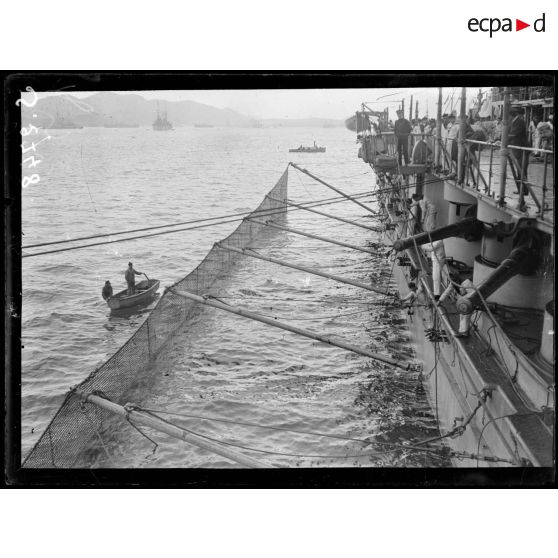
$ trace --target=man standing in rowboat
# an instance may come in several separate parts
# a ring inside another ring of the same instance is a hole
[[[135,275],[143,275],[143,273],[136,271],[133,267],[132,261],[128,263],[128,268],[125,273],[125,278],[127,282],[128,288],[128,293],[127,291],[128,296],[135,294]]]

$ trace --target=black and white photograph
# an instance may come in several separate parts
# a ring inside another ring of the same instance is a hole
[[[46,471],[62,482],[77,473],[134,475],[144,471],[161,480],[178,469],[184,479],[214,478],[271,479],[273,468],[281,470],[284,482],[346,484],[395,483],[457,484],[464,469],[471,484],[490,483],[518,471],[540,483],[554,476],[554,251],[554,78],[547,74],[494,74],[306,75],[197,76],[189,89],[187,75],[175,84],[148,74],[18,74],[10,82],[9,110],[22,146],[9,171],[13,204],[6,223],[8,336],[11,340],[11,460],[20,475],[30,480]]]
[[[54,558],[113,556],[210,558],[479,557],[526,558],[552,555],[556,482],[555,347],[555,3],[494,0],[395,2],[293,0],[131,3],[102,0],[87,4],[27,0],[3,4],[0,41],[3,105],[4,325],[2,551],[7,556]]]

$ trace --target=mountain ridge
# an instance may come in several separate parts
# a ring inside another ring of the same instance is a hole
[[[77,98],[70,94],[51,96],[41,98],[33,108],[22,107],[22,125],[34,124],[46,129],[56,121],[62,119],[76,126],[95,127],[116,125],[133,126],[151,126],[156,117],[157,109],[161,113],[167,112],[167,117],[174,127],[202,125],[240,127],[267,127],[290,126],[331,127],[343,126],[343,121],[326,118],[288,119],[260,119],[247,116],[229,108],[219,108],[192,100],[176,101],[166,101],[148,100],[135,93],[121,94],[106,91],[95,93],[87,98]]]

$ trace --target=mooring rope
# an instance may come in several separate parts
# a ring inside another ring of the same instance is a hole
[[[290,162],[289,165],[298,170],[306,174],[318,182],[324,185],[329,188],[365,209],[369,212],[373,214],[377,214],[377,212],[371,208],[354,198],[354,197],[347,194],[341,190],[331,185],[319,178],[314,175],[305,169],[300,167],[294,163]]]

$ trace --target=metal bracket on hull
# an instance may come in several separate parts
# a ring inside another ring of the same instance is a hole
[[[442,329],[433,328],[429,328],[424,330],[426,339],[433,343],[442,342],[446,343],[449,342],[449,338],[447,332]]]
[[[411,265],[411,259],[405,256],[400,256],[396,258],[396,260],[399,266],[404,267],[410,267]]]
[[[536,223],[536,219],[530,218],[519,218],[510,228],[510,224],[502,221],[498,221],[494,223],[488,225],[492,226],[494,232],[500,236],[512,236],[516,234],[520,229],[531,229],[535,228]]]

